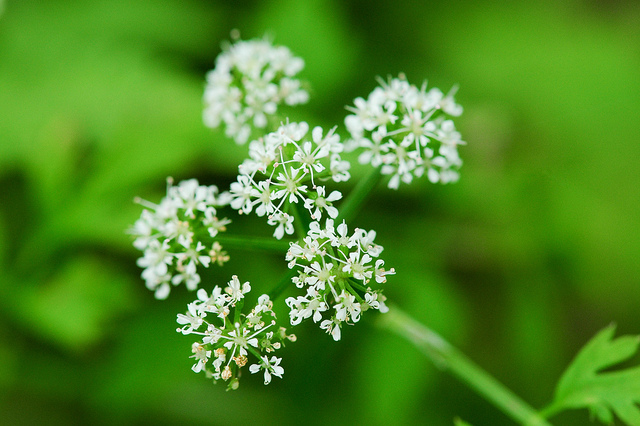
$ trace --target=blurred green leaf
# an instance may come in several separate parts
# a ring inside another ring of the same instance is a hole
[[[616,371],[601,372],[602,370],[613,366],[632,357],[637,352],[640,341],[640,336],[624,336],[612,340],[615,330],[615,326],[611,325],[601,331],[585,345],[561,377],[557,387],[554,401],[548,410],[553,413],[570,408],[588,408],[593,416],[604,423],[613,423],[613,412],[629,425],[640,425],[640,410],[637,405],[640,401],[640,366]]]
[[[49,281],[36,286],[27,285],[16,279],[13,288],[2,287],[4,301],[6,310],[12,313],[12,318],[34,334],[72,352],[79,352],[100,341],[110,334],[108,326],[115,318],[133,307],[133,303],[130,292],[130,282],[127,277],[97,258],[89,256],[77,256],[66,263]]]

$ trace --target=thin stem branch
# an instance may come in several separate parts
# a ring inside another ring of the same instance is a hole
[[[295,203],[290,204],[290,209],[294,218],[294,227],[299,239],[302,240],[305,238],[308,230],[308,225],[307,221],[302,222],[304,221]]]
[[[432,330],[411,318],[397,307],[392,305],[388,313],[382,315],[379,324],[382,328],[388,329],[411,342],[440,368],[448,370],[514,420],[524,425],[531,426],[551,426],[548,422],[535,410],[511,391],[447,342]]]
[[[336,222],[339,223],[345,220],[348,222],[354,218],[371,192],[380,180],[382,176],[378,168],[373,168],[365,177],[358,181],[355,187],[343,201],[340,206],[338,216]]]
[[[219,242],[225,249],[230,248],[254,251],[269,251],[283,253],[289,249],[290,244],[290,240],[280,240],[270,237],[266,238],[225,235],[218,234],[215,238],[215,241]]]
[[[269,297],[272,301],[277,299],[292,283],[292,279],[296,274],[296,270],[289,270],[282,278],[276,286],[268,293]]]

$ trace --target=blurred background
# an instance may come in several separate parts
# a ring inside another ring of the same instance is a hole
[[[459,184],[436,187],[423,180],[394,192],[380,186],[352,226],[376,229],[386,263],[399,271],[386,285],[387,297],[449,340],[535,407],[550,403],[557,378],[581,346],[600,329],[615,321],[619,334],[640,334],[640,193],[638,160],[640,156],[640,4],[634,1],[400,2],[373,0],[243,1],[153,0],[7,0],[0,18],[0,407],[0,424],[222,425],[227,424],[403,424],[451,425],[456,415],[475,425],[513,425],[504,415],[445,372],[440,371],[408,343],[376,327],[376,315],[366,315],[356,327],[346,328],[338,344],[313,325],[297,327],[298,341],[282,352],[286,375],[265,388],[260,377],[243,376],[239,392],[228,392],[190,371],[190,339],[175,332],[175,317],[195,296],[180,287],[161,303],[144,286],[127,229],[139,216],[141,208],[131,201],[137,195],[157,203],[164,194],[166,176],[227,187],[247,151],[200,124],[204,76],[234,27],[247,39],[268,35],[307,61],[302,77],[312,85],[312,101],[295,118],[343,131],[344,106],[376,87],[375,77],[403,73],[417,86],[425,79],[445,91],[459,83],[458,100],[466,110],[457,123],[468,145],[460,150],[465,162]],[[225,283],[234,273],[266,292],[287,268],[280,255],[232,252],[232,262],[208,276],[206,287]],[[554,418],[554,424],[581,425],[590,421],[587,412],[570,412]],[[248,222],[237,221],[238,232],[249,232]]]

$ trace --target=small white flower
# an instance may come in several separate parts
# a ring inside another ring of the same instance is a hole
[[[191,358],[195,358],[197,362],[192,366],[192,370],[197,373],[203,370],[205,365],[211,356],[212,350],[206,350],[204,346],[198,342],[194,342],[192,346],[192,351],[194,354]]]
[[[230,192],[233,198],[230,203],[230,206],[234,209],[241,210],[241,212],[246,214],[251,212],[253,206],[252,199],[252,192],[253,186],[250,177],[241,174],[238,178],[237,182],[232,183],[230,187]]]
[[[190,334],[196,330],[202,325],[203,321],[203,314],[198,311],[196,305],[192,303],[188,305],[188,310],[187,314],[177,314],[177,320],[178,324],[182,324],[185,326],[177,330],[183,334]]]
[[[322,312],[327,311],[328,307],[316,289],[312,288],[308,288],[306,296],[299,296],[296,298],[290,297],[285,300],[285,302],[290,309],[290,319],[292,325],[297,325],[303,320],[311,317],[315,323],[316,323],[322,319]]]
[[[243,298],[245,294],[251,291],[251,286],[249,282],[244,282],[246,283],[241,284],[237,276],[235,274],[228,283],[226,290],[227,294],[229,294],[231,298],[232,302],[236,302]]]
[[[283,213],[279,212],[271,216],[268,220],[268,225],[277,225],[273,235],[277,239],[282,239],[285,233],[289,235],[293,234],[295,230],[293,224],[293,216]]]
[[[322,216],[322,210],[325,210],[330,217],[335,219],[338,215],[338,209],[331,204],[332,203],[341,199],[343,195],[338,191],[334,191],[325,198],[325,188],[320,185],[317,189],[317,198],[309,198],[305,201],[304,206],[311,214],[311,218],[314,220],[320,220]]]
[[[333,307],[336,311],[335,318],[340,321],[343,322],[350,318],[354,322],[358,322],[360,316],[361,310],[360,304],[356,302],[355,296],[349,293],[345,293],[344,289],[338,298],[338,303]]]
[[[355,251],[350,253],[349,257],[346,261],[345,265],[343,266],[342,271],[352,274],[356,279],[364,281],[366,284],[372,276],[371,266],[367,264],[371,263],[372,257],[365,253],[363,255],[359,249]]]
[[[232,222],[226,218],[220,219],[216,216],[217,212],[215,208],[212,207],[205,210],[204,215],[203,224],[206,226],[210,236],[215,238],[218,234],[220,232],[226,231],[226,226]]]
[[[196,262],[192,260],[188,263],[179,267],[178,269],[178,273],[173,276],[171,280],[173,285],[177,285],[184,282],[188,290],[195,290],[200,282],[201,278],[197,272]]]
[[[259,313],[262,312],[266,312],[271,311],[273,307],[273,303],[270,299],[270,298],[267,294],[263,294],[258,298],[258,302],[255,308],[255,312]]]
[[[374,309],[378,310],[382,313],[388,312],[388,308],[384,302],[386,298],[380,293],[368,291],[365,295],[365,301],[368,306]]]
[[[267,215],[269,215],[275,212],[276,208],[275,204],[273,202],[274,195],[272,191],[270,181],[259,181],[256,187],[252,190],[251,195],[254,199],[254,202],[257,206],[255,211],[257,215],[261,217]]]
[[[341,332],[340,328],[342,323],[334,318],[330,320],[323,320],[321,324],[320,323],[320,328],[324,330],[333,337],[334,341],[339,341],[341,338]]]
[[[391,275],[395,274],[395,270],[396,269],[392,268],[388,271],[385,270],[382,266],[384,265],[384,261],[381,259],[376,259],[374,274],[376,282],[381,283],[385,283],[386,281],[386,275]]]
[[[280,366],[281,358],[273,356],[269,360],[267,356],[261,356],[261,364],[252,364],[249,368],[251,373],[254,374],[260,371],[260,369],[264,369],[264,384],[267,385],[271,382],[271,376],[273,375],[277,377],[282,378],[282,374],[284,374],[284,369]]]

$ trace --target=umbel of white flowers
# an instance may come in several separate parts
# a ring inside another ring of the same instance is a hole
[[[465,143],[457,131],[451,118],[462,114],[462,107],[454,102],[454,95],[457,88],[452,89],[446,96],[437,88],[428,89],[425,81],[420,89],[410,84],[402,76],[385,82],[380,80],[381,85],[373,90],[366,100],[360,97],[355,99],[354,106],[347,109],[353,113],[345,118],[345,124],[352,138],[347,142],[350,150],[360,149],[359,162],[381,168],[382,175],[392,175],[388,186],[396,190],[401,182],[411,183],[414,177],[420,177],[426,172],[428,179],[434,183],[448,183],[457,181],[459,177],[457,170],[462,164],[457,147]]]
[[[201,340],[192,344],[192,357],[196,361],[191,370],[197,373],[203,371],[207,377],[228,382],[228,389],[238,389],[240,371],[248,362],[250,355],[258,362],[249,366],[250,373],[256,373],[263,369],[265,385],[270,383],[272,375],[281,378],[285,370],[280,365],[281,359],[271,354],[282,347],[285,340],[296,341],[295,335],[287,335],[284,327],[276,328],[276,316],[272,309],[273,304],[268,295],[264,294],[259,297],[256,306],[247,314],[242,313],[245,295],[252,290],[249,282],[241,283],[237,276],[233,276],[224,291],[217,285],[210,294],[203,289],[197,291],[198,299],[188,305],[186,314],[178,314],[177,321],[183,327],[176,329],[183,334],[201,336]]]
[[[228,207],[240,214],[254,213],[275,227],[273,235],[277,240],[296,233],[302,239],[291,243],[285,257],[289,268],[298,271],[291,281],[304,293],[286,298],[291,326],[310,318],[335,340],[341,340],[343,324],[354,325],[368,309],[388,312],[381,286],[396,269],[385,269],[381,254],[384,248],[374,242],[377,233],[356,228],[349,234],[347,222],[336,223],[343,194],[325,185],[349,181],[351,164],[345,157],[353,151],[359,162],[377,168],[381,174],[391,176],[387,186],[394,189],[426,174],[430,182],[443,184],[458,181],[461,163],[457,147],[465,144],[451,120],[463,112],[454,99],[456,87],[445,95],[438,88],[417,87],[408,83],[403,75],[383,81],[366,98],[356,98],[344,121],[350,138],[341,141],[335,126],[326,132],[320,127],[311,128],[306,122],[293,122],[277,115],[279,105],[293,106],[307,102],[309,96],[296,76],[304,66],[303,60],[292,55],[288,48],[272,45],[267,39],[229,43],[216,61],[216,67],[208,73],[204,97],[204,123],[211,128],[223,127],[226,134],[238,143],[248,143],[248,157],[238,168],[239,175],[228,191],[219,191],[217,187],[200,185],[194,178],[175,185],[168,179],[167,195],[157,204],[137,199],[146,209],[130,231],[135,237],[134,246],[144,253],[138,261],[146,285],[158,299],[167,299],[171,288],[184,283],[188,290],[197,290],[202,280],[199,272],[213,263],[222,265],[230,258],[217,239],[231,221],[220,214],[221,209]],[[264,293],[249,312],[243,312],[245,298],[252,286],[234,276],[224,289],[216,285],[211,292],[199,288],[196,300],[188,305],[186,313],[177,315],[179,333],[201,336],[192,346],[193,370],[227,383],[229,389],[237,389],[242,368],[253,358],[248,370],[252,373],[263,372],[265,385],[285,373],[280,359],[272,353],[296,338],[277,325],[272,300]]]
[[[337,182],[349,180],[349,163],[342,160],[340,156],[343,146],[333,128],[324,135],[321,127],[314,127],[310,137],[306,137],[309,127],[306,122],[282,124],[277,130],[251,142],[249,146],[249,158],[240,165],[237,181],[231,184],[230,192],[232,197],[230,206],[245,214],[255,211],[258,216],[266,216],[270,225],[275,226],[274,236],[279,240],[286,234],[294,234],[294,215],[292,211],[298,203],[308,210],[311,218],[319,220],[324,213],[333,218],[337,217],[338,210],[333,206],[333,202],[340,200],[343,195],[338,191],[332,191],[328,196],[323,182],[330,180]]]
[[[372,281],[378,284],[386,282],[386,275],[395,274],[393,267],[388,272],[384,268],[384,261],[378,258],[384,248],[374,243],[376,232],[357,229],[350,236],[345,222],[334,228],[333,219],[327,219],[324,228],[317,222],[312,222],[309,231],[302,244],[292,243],[286,257],[291,269],[298,267],[299,274],[293,280],[297,287],[306,289],[306,295],[286,299],[286,303],[290,308],[290,318],[292,326],[298,324],[304,319],[311,318],[337,341],[341,338],[341,327],[343,323],[351,324],[359,321],[361,313],[369,309],[376,309],[383,313],[388,311],[380,289],[375,290],[371,288]]]
[[[263,129],[268,125],[268,118],[276,113],[279,105],[284,104],[291,106],[306,103],[310,97],[295,76],[304,68],[304,61],[300,58],[293,56],[288,48],[274,45],[266,39],[261,40],[239,41],[231,45],[226,46],[224,51],[216,59],[215,68],[206,75],[207,83],[204,94],[204,103],[203,120],[207,127],[215,128],[224,123],[226,135],[240,144],[246,143],[252,133],[252,128]]]
[[[170,293],[171,287],[184,283],[189,290],[195,290],[201,280],[198,270],[203,267],[207,268],[212,262],[221,265],[230,258],[215,239],[219,232],[226,231],[226,227],[231,221],[226,218],[218,218],[217,209],[228,204],[231,198],[228,192],[219,192],[218,187],[200,185],[196,179],[192,179],[180,182],[178,186],[173,186],[173,180],[168,178],[167,194],[158,205],[139,199],[135,200],[146,208],[129,232],[135,236],[134,246],[143,252],[143,257],[138,259],[137,264],[144,269],[142,275],[148,289],[155,291],[155,298],[166,299]]]

